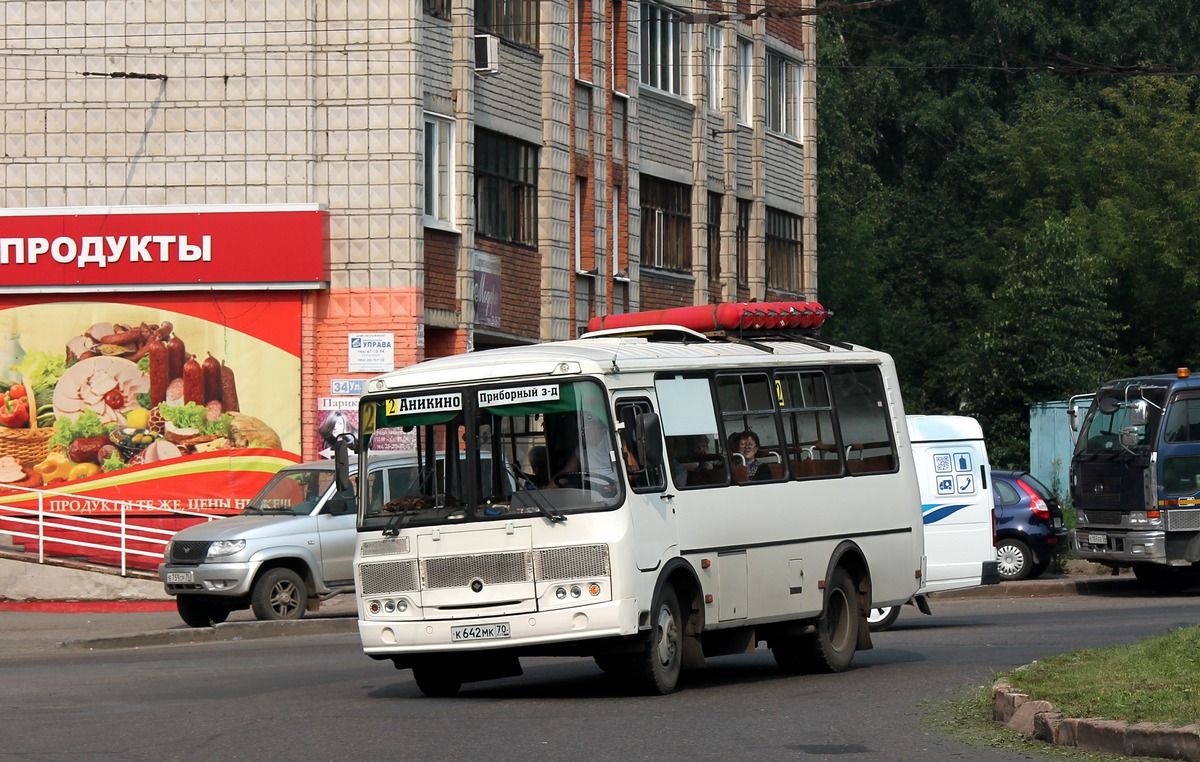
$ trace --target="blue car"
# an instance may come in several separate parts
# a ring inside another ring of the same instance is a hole
[[[992,470],[995,526],[995,543],[998,569],[1003,581],[1014,581],[1035,578],[1044,573],[1058,553],[1065,552],[1067,532],[1063,522],[1063,512],[1060,502],[1051,490],[1026,471]]]

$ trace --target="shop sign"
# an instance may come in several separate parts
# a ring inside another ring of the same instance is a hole
[[[46,290],[105,291],[118,286],[127,291],[160,290],[164,286],[202,287],[207,290],[245,288],[246,284],[269,284],[274,288],[316,288],[323,282],[327,213],[316,204],[248,206],[163,206],[0,209],[0,294]]]
[[[476,251],[474,276],[476,324],[496,328],[501,327],[501,263],[499,257]]]
[[[348,372],[389,372],[395,368],[394,333],[351,333],[348,338]]]

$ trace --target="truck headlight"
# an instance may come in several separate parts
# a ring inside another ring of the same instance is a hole
[[[210,560],[235,554],[243,550],[246,546],[246,540],[220,540],[211,543],[205,559]]]

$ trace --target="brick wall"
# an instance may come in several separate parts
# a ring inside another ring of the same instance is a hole
[[[458,313],[459,307],[456,293],[457,266],[459,243],[459,236],[449,232],[426,228],[424,249],[425,257],[425,302],[427,308],[446,310]]]
[[[542,274],[541,258],[538,250],[477,237],[476,245],[479,250],[499,257],[501,262],[501,332],[538,340],[541,309],[540,287]]]
[[[693,278],[685,276],[670,276],[643,269],[641,282],[639,311],[645,311],[688,306],[693,305]]]

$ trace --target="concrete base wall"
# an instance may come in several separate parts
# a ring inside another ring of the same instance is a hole
[[[118,575],[10,559],[0,558],[0,600],[18,601],[41,600],[51,601],[70,600],[169,600],[160,581],[123,577]]]

